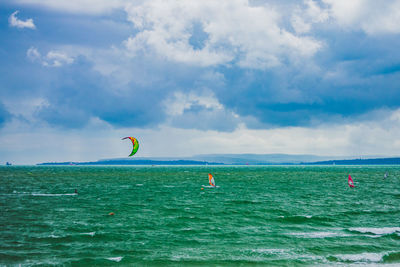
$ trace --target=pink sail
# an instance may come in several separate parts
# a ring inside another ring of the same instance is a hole
[[[353,187],[351,188],[355,187],[354,184],[353,180],[352,179],[351,175],[349,175],[348,178],[348,183],[349,187]]]

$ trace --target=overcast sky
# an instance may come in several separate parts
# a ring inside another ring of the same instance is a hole
[[[147,1],[96,0],[2,0],[0,6],[0,163],[30,164],[47,161],[84,161],[127,156],[132,148],[122,137],[133,136],[141,142],[137,157],[184,156],[217,153],[274,153],[355,156],[381,155],[386,156],[400,156],[400,1],[352,0],[261,1],[227,0],[176,1],[164,0]]]

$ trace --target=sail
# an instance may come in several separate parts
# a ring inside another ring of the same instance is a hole
[[[353,187],[352,188],[354,187],[354,183],[350,174],[348,177],[348,183],[349,187]]]
[[[215,187],[215,182],[213,177],[211,173],[208,174],[209,178],[209,183],[211,186]]]
[[[139,143],[137,139],[133,137],[126,137],[122,138],[122,140],[129,139],[131,140],[133,147],[131,154],[128,156],[132,156],[138,151],[139,147]]]
[[[385,172],[384,177],[385,180],[388,176],[388,172]]]

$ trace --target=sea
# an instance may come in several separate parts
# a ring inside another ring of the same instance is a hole
[[[0,266],[251,266],[400,266],[400,166],[212,166],[0,166]],[[213,188],[208,185],[208,172],[213,174],[217,187]],[[350,188],[347,183],[349,173],[356,187]],[[389,176],[384,178],[385,171]]]

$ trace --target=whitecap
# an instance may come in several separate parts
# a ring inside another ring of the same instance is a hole
[[[136,184],[136,186],[143,186],[143,184]]]
[[[105,259],[112,261],[119,262],[124,258],[122,257],[109,257],[111,258],[107,258]]]
[[[295,215],[295,217],[301,217],[308,218],[309,219],[313,217],[312,215]]]
[[[385,253],[363,253],[359,254],[347,254],[335,255],[334,257],[338,258],[338,259],[343,261],[362,262],[381,262]]]
[[[93,237],[95,234],[95,232],[88,232],[86,233],[81,233],[81,235],[88,235]]]
[[[400,227],[384,227],[380,228],[364,227],[360,227],[356,228],[351,228],[348,230],[353,231],[354,231],[362,233],[371,233],[377,235],[383,235],[392,234],[398,232],[400,232]]]
[[[61,236],[57,236],[53,234],[52,234],[48,237],[53,238],[61,238]]]
[[[295,236],[303,238],[320,238],[337,237],[343,237],[350,236],[352,235],[342,233],[334,232],[310,232],[306,233],[286,233],[289,235]]]
[[[255,252],[265,254],[286,254],[290,251],[287,249],[283,249],[267,248],[261,248],[257,249],[253,249],[252,252]]]

